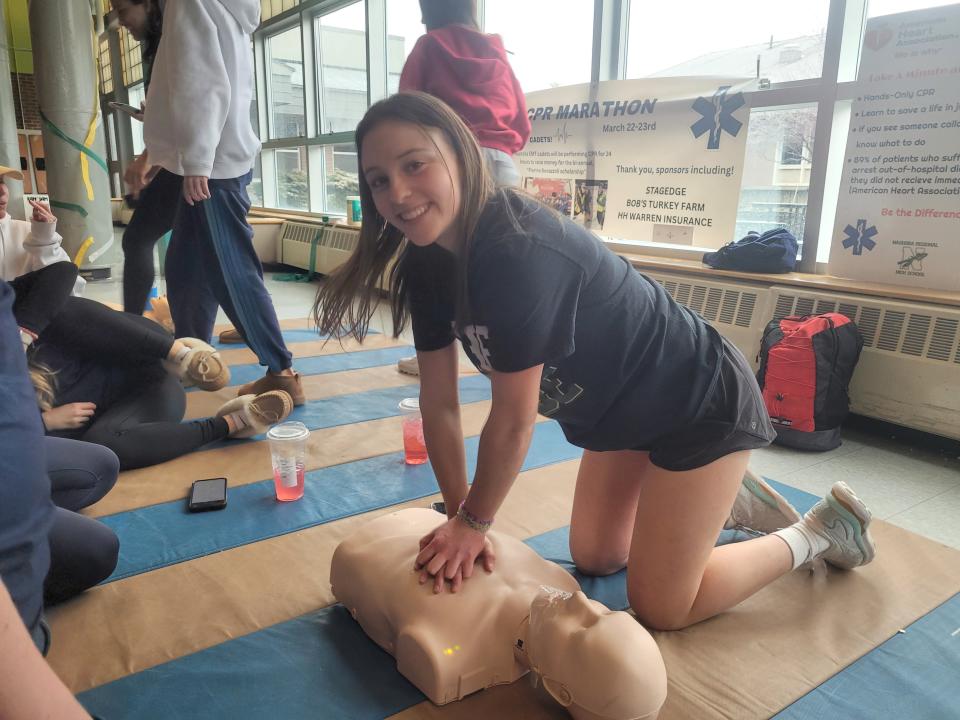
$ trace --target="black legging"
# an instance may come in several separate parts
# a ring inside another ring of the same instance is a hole
[[[68,261],[60,261],[17,277],[10,283],[16,294],[13,310],[17,325],[39,336],[59,313],[74,288],[78,272],[77,266]]]
[[[119,463],[114,453],[102,446],[63,438],[45,437],[44,442],[52,500],[56,506],[48,536],[50,551],[50,566],[44,585],[44,604],[50,605],[64,601],[99,583],[112,573],[117,564],[119,544],[117,537],[111,529],[95,519],[81,515],[77,512],[100,500],[115,484],[119,471]]]
[[[137,315],[143,314],[154,279],[153,249],[160,237],[172,229],[182,183],[182,177],[161,169],[151,182],[142,190],[137,200],[131,220],[123,234],[122,247],[124,254],[123,287],[123,302],[125,311]]]
[[[141,316],[118,312],[98,302],[78,297],[69,297],[40,338],[40,345],[51,344],[65,351],[107,362],[137,365],[146,361],[166,359],[175,339],[160,325]]]
[[[214,417],[182,423],[185,407],[185,393],[180,383],[157,364],[152,367],[125,368],[127,393],[104,410],[100,407],[89,427],[77,438],[103,445],[114,451],[119,458],[121,471],[149,466],[168,461],[193,451],[208,443],[227,437],[229,430],[226,419]]]
[[[49,434],[92,442],[111,448],[119,458],[121,471],[158,464],[193,451],[205,444],[226,437],[230,429],[223,418],[210,418],[182,423],[186,403],[184,391],[178,380],[165,371],[160,361],[169,353],[173,339],[161,326],[143,317],[115,311],[97,303],[79,298],[71,298],[41,338],[39,361],[44,362],[45,356],[60,357],[95,363],[98,374],[109,388],[104,397],[87,397],[85,388],[56,387],[56,405],[72,402],[96,402],[96,413],[88,426],[79,429],[55,431]],[[59,370],[54,360],[47,363],[55,371]]]

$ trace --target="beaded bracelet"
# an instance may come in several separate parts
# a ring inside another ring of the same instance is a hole
[[[481,520],[467,510],[464,506],[465,500],[460,503],[456,516],[459,519],[470,528],[481,533],[486,533],[491,527],[493,523],[493,519],[487,520]]]

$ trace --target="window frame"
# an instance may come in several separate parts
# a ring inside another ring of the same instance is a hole
[[[760,79],[743,94],[751,108],[784,108],[796,105],[815,104],[817,111],[814,148],[809,164],[810,178],[803,244],[805,250],[798,269],[807,273],[825,269],[825,264],[817,261],[819,241],[829,245],[835,212],[849,106],[856,93],[855,81],[869,0],[830,0],[825,35],[824,59],[820,77],[773,84]],[[258,69],[258,98],[266,98],[264,39],[299,22],[304,55],[306,112],[308,137],[263,141],[264,152],[295,145],[308,147],[308,183],[315,164],[309,162],[311,147],[352,143],[353,132],[320,133],[320,85],[315,57],[314,18],[345,7],[358,0],[303,0],[298,5],[264,21],[253,36]],[[593,0],[591,82],[626,78],[630,10],[641,8],[640,0]],[[387,0],[359,0],[365,3],[367,44],[368,105],[387,96]],[[642,250],[679,257],[691,257],[698,252],[680,248],[661,249],[644,245]],[[617,251],[637,252],[638,246],[607,238],[608,245]],[[257,103],[261,129],[267,127],[268,103]],[[485,15],[484,0],[478,0],[478,16],[483,27]],[[264,201],[271,196],[266,175],[264,175]],[[261,167],[269,165],[262,157]]]

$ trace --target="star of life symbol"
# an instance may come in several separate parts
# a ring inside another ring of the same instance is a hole
[[[726,95],[731,86],[720,86],[711,99],[700,97],[693,103],[692,109],[703,116],[690,127],[695,137],[698,138],[709,132],[707,149],[719,149],[722,132],[726,132],[733,137],[737,136],[742,127],[742,123],[734,117],[733,113],[745,104],[742,93],[738,92],[732,95]]]
[[[867,221],[863,219],[858,219],[855,228],[848,224],[843,231],[847,236],[842,243],[844,248],[852,248],[853,256],[861,256],[864,248],[872,251],[876,245],[876,241],[873,239],[878,233],[877,229],[873,226],[867,227]]]

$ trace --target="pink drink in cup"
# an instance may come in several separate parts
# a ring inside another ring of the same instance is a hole
[[[310,432],[303,423],[294,421],[277,424],[268,431],[267,436],[270,446],[276,494],[277,499],[281,501],[294,501],[303,497],[306,450],[306,442]]]
[[[401,415],[404,446],[404,460],[406,464],[417,465],[427,463],[428,457],[423,432],[423,423],[419,408],[419,398],[406,398],[400,402],[399,408]]]

